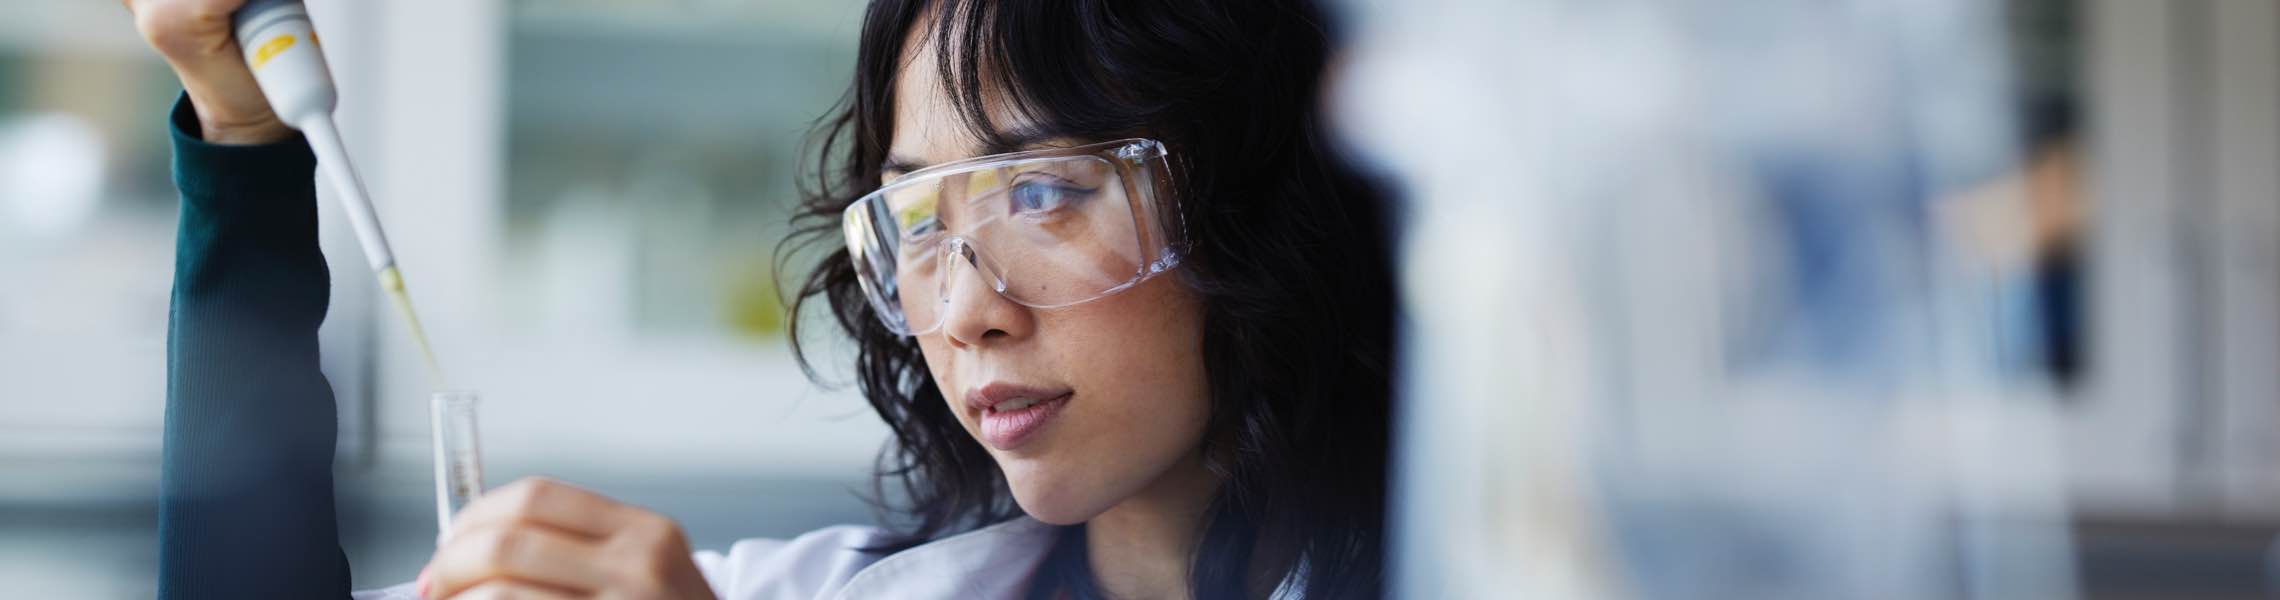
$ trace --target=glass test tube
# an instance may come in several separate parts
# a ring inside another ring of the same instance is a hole
[[[444,391],[431,395],[431,429],[439,532],[449,532],[454,514],[483,491],[483,484],[476,415],[479,402],[477,394],[465,391]]]

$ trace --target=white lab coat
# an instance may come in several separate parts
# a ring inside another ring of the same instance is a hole
[[[726,553],[698,551],[693,558],[721,600],[815,600],[891,598],[931,599],[935,598],[1014,599],[1024,596],[1031,578],[1052,547],[1055,528],[1026,517],[1021,517],[884,556],[856,550],[885,541],[885,531],[870,527],[838,526],[817,530],[789,540],[752,539],[736,542]],[[356,600],[417,600],[411,583],[353,595]]]

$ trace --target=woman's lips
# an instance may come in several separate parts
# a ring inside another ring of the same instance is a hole
[[[1043,394],[992,399],[981,404],[979,412],[981,442],[1002,452],[1014,450],[1036,436],[1070,400],[1073,392],[1062,392],[1056,395],[1039,399]]]

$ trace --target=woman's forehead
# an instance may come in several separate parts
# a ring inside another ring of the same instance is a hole
[[[904,57],[894,83],[894,116],[887,168],[890,173],[1009,150],[1001,147],[1003,140],[985,140],[977,136],[958,109],[948,85],[937,68],[940,49],[934,44],[928,23],[922,20],[906,34]],[[1017,133],[1033,130],[1033,122],[1010,108],[1003,94],[985,90],[980,99],[994,129],[1013,133],[1006,136],[1017,140],[1016,147],[1043,141],[1042,137]]]

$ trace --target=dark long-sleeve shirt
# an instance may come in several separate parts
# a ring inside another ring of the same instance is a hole
[[[328,303],[329,275],[317,243],[313,155],[301,137],[264,145],[228,146],[205,143],[187,98],[178,102],[171,116],[175,181],[182,195],[168,339],[168,382],[161,483],[159,597],[165,599],[347,598],[350,578],[336,528],[332,472],[337,425],[333,394],[319,369],[317,333]]]

